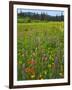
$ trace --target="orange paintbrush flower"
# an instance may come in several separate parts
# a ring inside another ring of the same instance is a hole
[[[36,62],[33,58],[32,60],[28,61],[28,64],[32,64],[32,65],[36,64]]]
[[[29,73],[33,75],[35,74],[35,71],[33,67],[27,67],[26,69],[25,67],[25,72]]]

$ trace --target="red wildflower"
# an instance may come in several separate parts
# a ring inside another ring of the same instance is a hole
[[[28,64],[32,64],[32,65],[36,64],[36,62],[33,58],[32,60],[28,61]]]
[[[27,67],[25,70],[25,72],[33,74],[35,74],[35,71],[33,67]]]

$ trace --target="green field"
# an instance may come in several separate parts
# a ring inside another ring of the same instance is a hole
[[[34,80],[49,79],[64,78],[64,56],[63,58],[64,52],[64,23],[62,22],[57,22],[53,21],[55,22],[43,22],[45,23],[41,22],[35,23],[34,22],[28,23],[18,23],[17,26],[17,76],[18,74],[17,79],[20,80]]]

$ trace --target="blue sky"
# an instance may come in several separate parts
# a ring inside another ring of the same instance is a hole
[[[64,11],[56,10],[47,10],[35,9],[22,9],[18,8],[17,11],[18,13],[23,12],[31,12],[41,14],[41,13],[45,13],[52,16],[57,16],[55,15],[60,16],[62,12],[63,16],[64,15]]]

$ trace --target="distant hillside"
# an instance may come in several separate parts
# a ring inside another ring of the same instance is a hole
[[[18,13],[18,19],[26,19],[31,20],[44,21],[64,21],[64,15],[59,16],[55,15],[57,16],[52,16],[44,13],[38,14],[40,13],[27,12],[20,12],[22,13]]]

